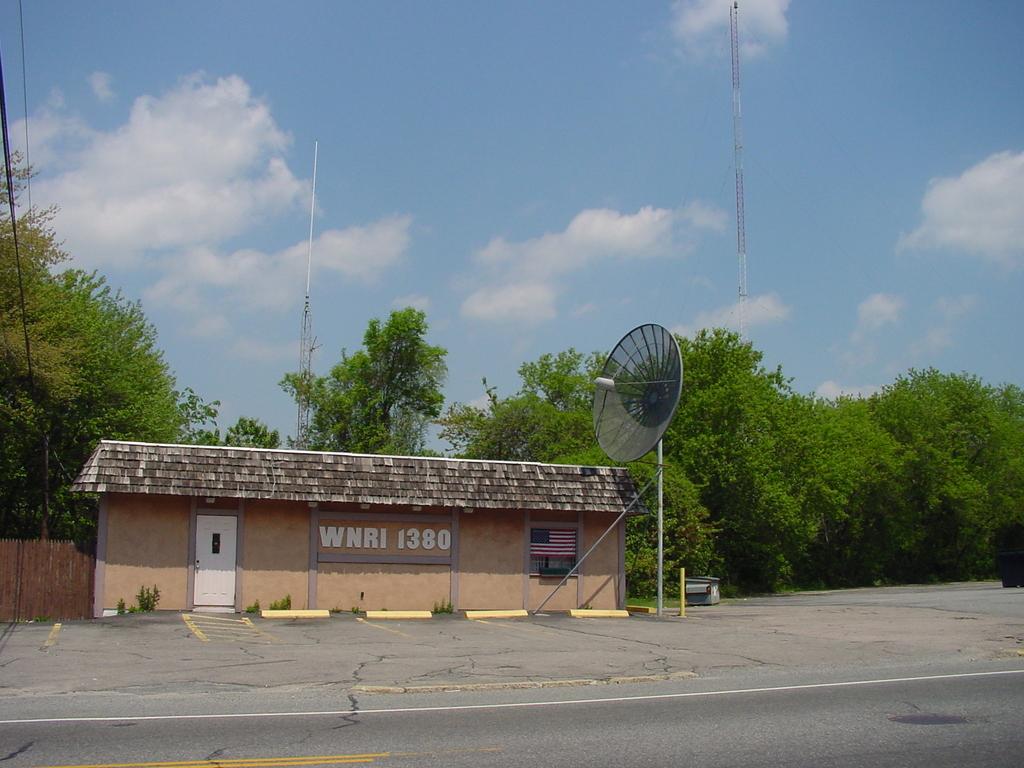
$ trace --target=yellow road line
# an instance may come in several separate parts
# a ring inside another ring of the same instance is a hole
[[[51,766],[47,768],[287,768],[293,766],[303,766],[346,763],[360,763],[373,762],[380,758],[454,754],[470,752],[498,752],[501,748],[475,748],[477,749],[411,752],[295,757],[203,760],[190,761],[79,765]]]
[[[391,628],[372,623],[367,621],[361,617],[357,617],[356,620],[365,624],[369,626],[373,627],[398,634],[404,637],[412,638],[412,636]]]
[[[210,642],[209,638],[199,629],[192,620],[192,617],[186,614],[182,614],[183,621],[193,633],[203,642]]]
[[[476,623],[493,625],[496,626],[515,629],[523,631],[553,635],[557,635],[559,633],[548,631],[535,629],[528,627],[517,625],[507,624],[488,620],[478,619],[473,619]]]
[[[202,616],[191,614],[182,614],[183,621],[189,628],[201,641],[208,642],[212,640],[238,640],[253,639],[254,635],[273,642],[280,642],[278,638],[272,636],[258,629],[247,617],[233,618],[214,616]]]
[[[300,758],[261,758],[226,760],[221,759],[192,761],[81,765],[69,766],[52,766],[48,768],[208,768],[212,766],[225,766],[231,768],[252,768],[258,766],[281,766],[314,765],[333,763],[371,762],[377,758],[388,757],[390,753],[323,756]]]
[[[44,647],[49,647],[53,646],[56,642],[56,638],[58,633],[62,626],[62,623],[55,623],[49,634],[48,639],[44,642]]]

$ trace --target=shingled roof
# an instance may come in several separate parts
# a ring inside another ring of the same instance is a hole
[[[350,502],[379,505],[413,505],[491,509],[621,512],[635,499],[636,487],[626,468],[394,456],[210,446],[172,445],[102,440],[71,488],[80,493],[130,493],[290,500],[308,502]],[[641,503],[630,510],[635,514],[647,512]]]

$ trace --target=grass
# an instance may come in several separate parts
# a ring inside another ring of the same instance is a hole
[[[631,605],[649,607],[655,608],[657,603],[657,598],[634,598],[632,597],[627,599],[627,605]],[[670,608],[679,608],[680,604],[679,598],[671,598],[665,597],[663,600],[663,607]]]

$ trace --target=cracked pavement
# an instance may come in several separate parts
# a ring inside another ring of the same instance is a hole
[[[120,693],[141,696],[247,690],[322,691],[355,701],[351,692],[417,691],[453,687],[519,687],[719,675],[744,669],[905,661],[936,662],[952,657],[960,659],[1024,658],[1024,589],[1004,589],[996,582],[793,594],[724,602],[718,606],[690,607],[685,618],[635,615],[627,619],[579,619],[556,613],[517,619],[468,620],[457,613],[424,620],[362,620],[351,614],[336,614],[328,619],[264,619],[251,615],[252,630],[202,640],[184,619],[194,614],[162,612],[63,622],[55,631],[53,623],[4,625],[0,640],[0,698],[69,693]]]

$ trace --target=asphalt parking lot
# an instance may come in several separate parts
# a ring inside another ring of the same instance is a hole
[[[379,693],[654,681],[684,677],[724,675],[757,668],[916,661],[1024,659],[1024,589],[1005,589],[995,582],[800,593],[727,601],[719,605],[688,608],[686,617],[574,618],[558,613],[525,618],[470,620],[459,614],[422,619],[369,620],[349,613],[314,619],[267,619],[249,615],[160,612],[78,621],[5,625],[0,640],[0,697],[66,693],[113,692],[154,695],[179,691],[300,690],[318,687]]]

